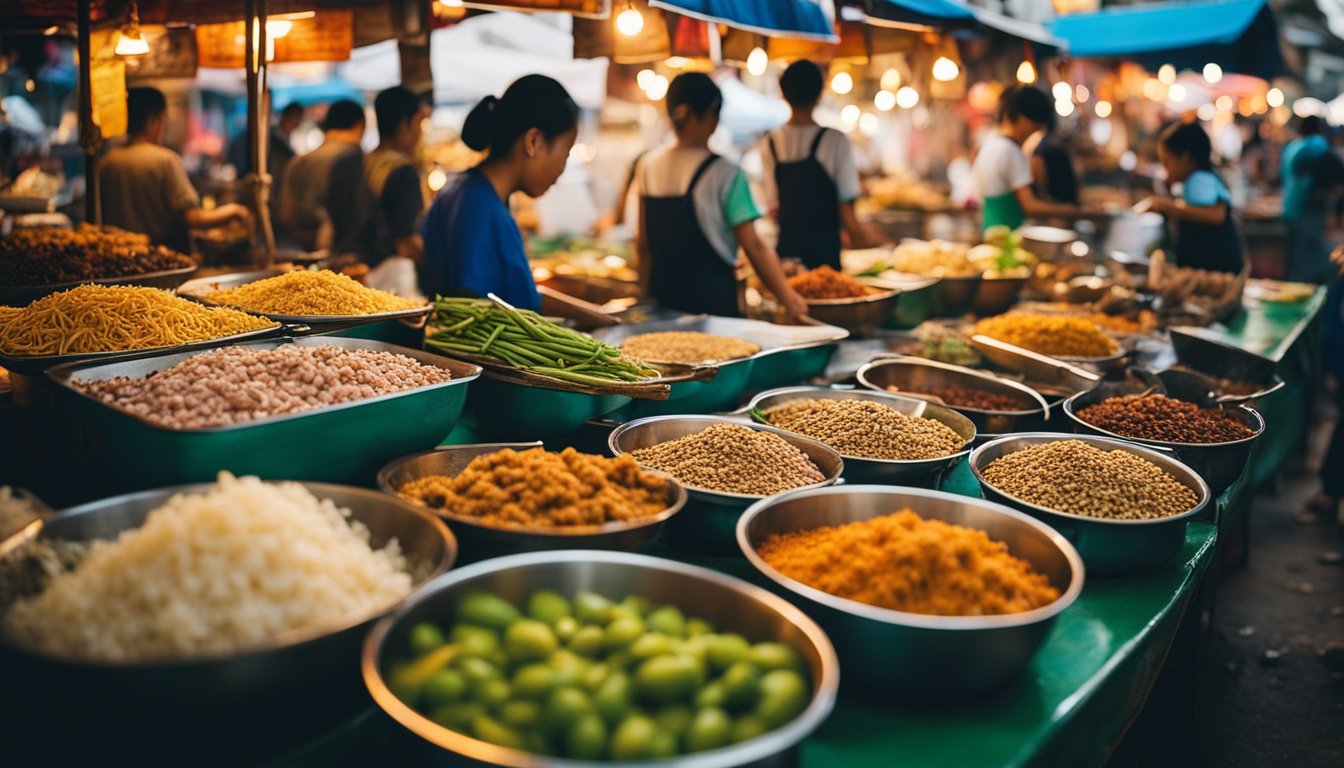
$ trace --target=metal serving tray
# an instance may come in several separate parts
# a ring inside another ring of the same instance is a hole
[[[23,306],[51,294],[87,284],[94,284],[107,286],[120,285],[130,285],[168,289],[176,288],[198,271],[199,266],[193,265],[171,270],[162,270],[134,275],[83,280],[53,284],[30,286],[16,286],[0,287],[0,305],[15,306]]]
[[[468,383],[479,377],[480,368],[422,351],[373,341],[330,337],[263,341],[246,345],[266,349],[291,344],[393,352],[451,372],[450,382],[237,425],[192,429],[167,429],[120,408],[102,402],[71,384],[77,380],[101,380],[124,376],[139,378],[166,369],[199,353],[190,352],[141,360],[88,366],[68,365],[47,372],[49,377],[65,394],[89,463],[113,489],[136,489],[181,483],[211,481],[221,469],[265,477],[372,485],[379,468],[393,458],[434,447],[451,432],[462,414]]]
[[[331,331],[331,326],[349,327],[393,320],[409,322],[423,321],[431,313],[432,305],[427,304],[420,308],[363,315],[291,315],[250,310],[225,303],[212,301],[208,296],[217,291],[235,288],[260,280],[285,274],[291,270],[270,269],[221,275],[192,280],[181,285],[177,291],[178,295],[212,306],[226,306],[264,316],[282,323],[310,326],[315,333]]]
[[[217,347],[230,345],[240,342],[254,341],[275,335],[283,329],[278,323],[274,327],[190,343],[136,350],[37,356],[15,357],[0,355],[0,365],[14,373],[28,375],[42,375],[52,368],[69,365],[118,362],[197,352]]]

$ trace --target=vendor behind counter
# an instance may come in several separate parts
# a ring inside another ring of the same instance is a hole
[[[1240,272],[1244,265],[1242,241],[1235,222],[1230,191],[1213,167],[1211,140],[1199,124],[1178,122],[1168,126],[1159,137],[1159,158],[1165,170],[1168,184],[1181,184],[1180,198],[1160,196],[1149,199],[1148,208],[1164,214],[1176,229],[1175,250],[1177,264],[1182,267],[1236,273]]]

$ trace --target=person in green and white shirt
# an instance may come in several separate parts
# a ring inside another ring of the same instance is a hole
[[[1021,226],[1028,216],[1047,217],[1079,217],[1083,212],[1074,205],[1046,201],[1034,196],[1031,162],[1021,146],[1033,135],[1051,126],[1054,120],[1054,110],[1048,95],[1034,87],[1022,85],[1006,89],[1000,101],[998,130],[984,140],[974,161],[972,175],[982,209],[982,230],[999,225],[1015,229]]]

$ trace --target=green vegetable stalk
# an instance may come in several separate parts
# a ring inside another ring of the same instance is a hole
[[[639,361],[625,356],[616,348],[585,335],[548,321],[534,312],[506,307],[488,299],[452,298],[438,297],[435,302],[433,322],[437,329],[426,341],[426,345],[450,354],[458,353],[490,358],[520,369],[581,385],[600,386],[618,382],[645,382],[657,376],[657,372]]]

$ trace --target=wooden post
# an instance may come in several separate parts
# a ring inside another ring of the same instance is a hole
[[[77,4],[77,38],[79,65],[79,127],[80,145],[84,152],[86,188],[85,199],[85,219],[95,224],[102,224],[97,157],[102,141],[101,130],[93,121],[93,98],[91,82],[91,0],[80,0]]]
[[[269,137],[269,102],[267,98],[266,69],[267,36],[266,23],[266,0],[246,0],[245,36],[247,41],[245,53],[248,105],[248,141],[252,172],[249,178],[252,187],[260,231],[262,236],[263,264],[269,266],[274,257],[275,239],[270,214],[271,179],[267,165]]]

